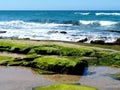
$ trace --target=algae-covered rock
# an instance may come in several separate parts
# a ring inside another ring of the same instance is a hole
[[[97,89],[92,87],[80,85],[66,84],[56,84],[54,85],[42,87],[39,87],[34,90],[99,90]]]
[[[72,60],[71,60],[67,58],[63,57],[59,57],[49,56],[43,56],[45,57],[38,58],[33,61],[35,66],[38,68],[42,69],[43,70],[47,70],[59,73],[72,74],[79,75],[83,75],[85,67],[88,67],[88,65],[87,61],[78,61],[80,62]]]

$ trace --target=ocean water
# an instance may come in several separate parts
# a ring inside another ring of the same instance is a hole
[[[13,38],[11,37],[20,38],[28,38],[36,40],[52,40],[69,41],[76,42],[83,39],[87,38],[89,40],[85,43],[89,43],[92,40],[104,40],[107,42],[112,42],[116,40],[118,38],[120,38],[120,11],[0,11],[0,31],[6,31],[6,33],[0,33],[0,37],[5,38]],[[67,32],[65,33],[60,33],[62,32]]]

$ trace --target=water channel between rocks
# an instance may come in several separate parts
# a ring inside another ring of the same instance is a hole
[[[61,82],[69,83],[73,82],[75,83],[79,83],[83,85],[86,85],[98,88],[100,90],[120,90],[120,81],[112,78],[111,75],[118,73],[120,73],[120,69],[116,68],[107,67],[101,66],[97,67],[89,67],[88,72],[87,70],[86,75],[82,76],[83,77],[72,75],[62,75],[58,74],[52,75],[40,75],[34,72],[31,68],[18,67],[0,67],[0,90],[32,90],[33,87],[44,86],[53,84]]]
[[[88,70],[86,75],[82,77],[79,81],[80,84],[86,85],[98,88],[100,90],[120,90],[120,80],[118,80],[112,77],[116,74],[119,73],[120,73],[120,69],[119,68],[115,68],[102,66],[97,66],[99,67],[90,67]]]

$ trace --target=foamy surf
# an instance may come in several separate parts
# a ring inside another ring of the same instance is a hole
[[[5,38],[18,38],[22,39],[27,38],[35,40],[56,40],[63,41],[78,42],[87,38],[87,39],[86,43],[90,43],[93,40],[104,40],[106,42],[113,42],[118,38],[120,37],[120,33],[116,32],[110,32],[111,29],[119,28],[120,22],[111,21],[99,20],[78,20],[77,23],[73,20],[74,21],[68,21],[68,23],[55,23],[57,22],[51,23],[32,22],[20,20],[12,20],[10,21],[0,21],[0,31],[5,31],[5,33],[0,33],[0,37]]]
[[[87,25],[93,25],[106,26],[113,26],[119,24],[120,24],[119,22],[107,21],[100,21],[96,20],[92,21],[80,20],[80,22],[79,20],[80,24]]]

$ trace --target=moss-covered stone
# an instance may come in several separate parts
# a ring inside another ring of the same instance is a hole
[[[54,85],[48,86],[36,88],[35,90],[98,90],[98,89],[91,87],[80,85],[66,84],[56,84]]]
[[[117,50],[109,49],[103,49],[107,47],[113,47],[111,46],[105,46],[101,45],[100,47],[95,45],[96,44],[92,44],[92,46],[87,44],[78,45],[74,44],[64,43],[66,45],[61,45],[55,44],[51,42],[50,44],[40,44],[39,42],[33,43],[29,43],[28,45],[28,41],[20,42],[19,40],[14,42],[13,40],[0,40],[0,51],[2,52],[6,51],[11,53],[15,53],[22,54],[26,55],[26,57],[16,58],[12,58],[12,61],[10,58],[2,60],[0,62],[1,65],[19,65],[33,67],[39,68],[45,70],[53,71],[59,73],[75,74],[79,74],[79,75],[83,73],[84,67],[88,66],[87,65],[87,64],[92,65],[100,65],[111,66],[115,66],[120,67],[120,52],[118,46],[112,46],[118,48],[118,52]],[[67,45],[71,45],[72,46],[67,46]],[[29,42],[31,42],[30,40]],[[33,42],[35,42],[34,40]]]
[[[71,60],[67,58],[63,57],[48,56],[46,56],[44,57],[38,58],[33,61],[35,66],[38,68],[45,70],[48,70],[60,73],[72,74],[81,75],[84,73],[84,68],[87,67],[88,67],[88,63],[84,61],[81,61]]]

